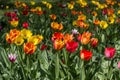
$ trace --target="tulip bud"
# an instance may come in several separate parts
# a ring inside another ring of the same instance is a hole
[[[8,55],[8,57],[10,61],[11,62],[15,62],[16,58],[16,54],[12,54],[12,53]]]
[[[105,52],[104,53],[106,58],[110,59],[114,57],[116,50],[116,49],[111,47],[107,47],[106,49],[105,47]]]
[[[120,60],[118,63],[118,67],[120,70]]]
[[[96,38],[92,38],[91,41],[90,45],[93,47],[96,47],[98,44],[98,39]]]

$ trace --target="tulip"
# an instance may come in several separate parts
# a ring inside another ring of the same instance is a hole
[[[8,57],[10,61],[11,62],[15,62],[16,60],[16,54],[12,54],[12,53],[8,55]]]
[[[24,52],[27,54],[33,54],[35,51],[37,47],[32,43],[28,42],[25,44],[24,45]]]
[[[3,28],[2,25],[1,27],[0,25],[0,32]]]
[[[100,20],[100,24],[99,24],[102,29],[106,29],[108,26],[107,22],[102,20],[101,22]]]
[[[9,43],[14,43],[15,39],[20,35],[20,31],[15,29],[10,30],[10,33],[7,33],[6,36],[6,41]]]
[[[83,34],[81,36],[81,44],[85,45],[89,43],[90,42],[90,38],[92,34],[89,32],[83,32]]]
[[[96,47],[98,44],[98,39],[96,38],[92,38],[91,41],[90,45],[93,47]]]
[[[118,67],[120,70],[120,60],[118,63]]]
[[[57,50],[61,50],[64,46],[65,45],[64,41],[60,40],[61,39],[56,39],[53,44],[54,44],[54,49]]]
[[[26,22],[25,22],[22,24],[23,28],[28,28],[29,24]]]
[[[74,50],[76,50],[78,46],[78,42],[72,41],[71,42],[67,42],[66,46],[66,50],[71,53],[74,52],[76,51]]]
[[[43,36],[41,35],[33,35],[35,36],[30,36],[32,37],[28,38],[28,42],[30,42],[34,44],[35,45],[39,44],[43,39]]]
[[[24,42],[24,39],[22,37],[18,37],[16,38],[14,43],[19,46],[20,44],[21,46]]]
[[[48,46],[44,44],[43,43],[40,49],[41,50],[43,50],[47,48]]]
[[[73,29],[72,32],[73,35],[78,34],[78,30],[77,29]]]
[[[65,43],[72,41],[74,38],[72,34],[67,34],[69,33],[65,34],[63,38]]]
[[[32,36],[32,32],[31,31],[27,29],[23,29],[22,31],[21,29],[21,37],[24,37],[22,38],[27,39],[31,37]]]
[[[103,9],[102,14],[105,15],[108,13],[108,9],[104,8],[106,9]]]
[[[55,14],[52,14],[48,16],[53,20],[55,20],[57,18]]]
[[[84,49],[80,51],[80,55],[81,59],[86,60],[87,60],[87,61],[91,59],[92,55],[92,52],[91,52],[87,50]]]
[[[60,32],[55,32],[52,36],[52,42],[53,42],[57,39],[61,39],[65,36]]]
[[[107,47],[106,49],[105,47],[105,52],[104,53],[106,58],[110,59],[114,57],[116,50],[115,48],[111,47]]]

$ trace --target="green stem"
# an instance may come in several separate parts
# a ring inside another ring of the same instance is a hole
[[[80,65],[81,69],[80,80],[85,80],[85,70],[84,65],[84,61],[82,60]]]

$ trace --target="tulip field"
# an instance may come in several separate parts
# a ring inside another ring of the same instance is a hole
[[[21,0],[14,0],[6,1],[0,0],[0,80],[120,80],[120,2],[116,0],[25,0],[27,1]]]

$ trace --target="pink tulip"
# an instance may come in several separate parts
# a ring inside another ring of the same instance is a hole
[[[71,53],[75,52],[78,46],[78,42],[72,41],[68,42],[67,42],[66,46],[66,50]]]
[[[118,67],[120,70],[120,60],[118,63]]]
[[[110,59],[114,57],[116,50],[115,48],[109,47],[107,48],[105,48],[105,50],[104,55],[105,53],[106,58]]]

